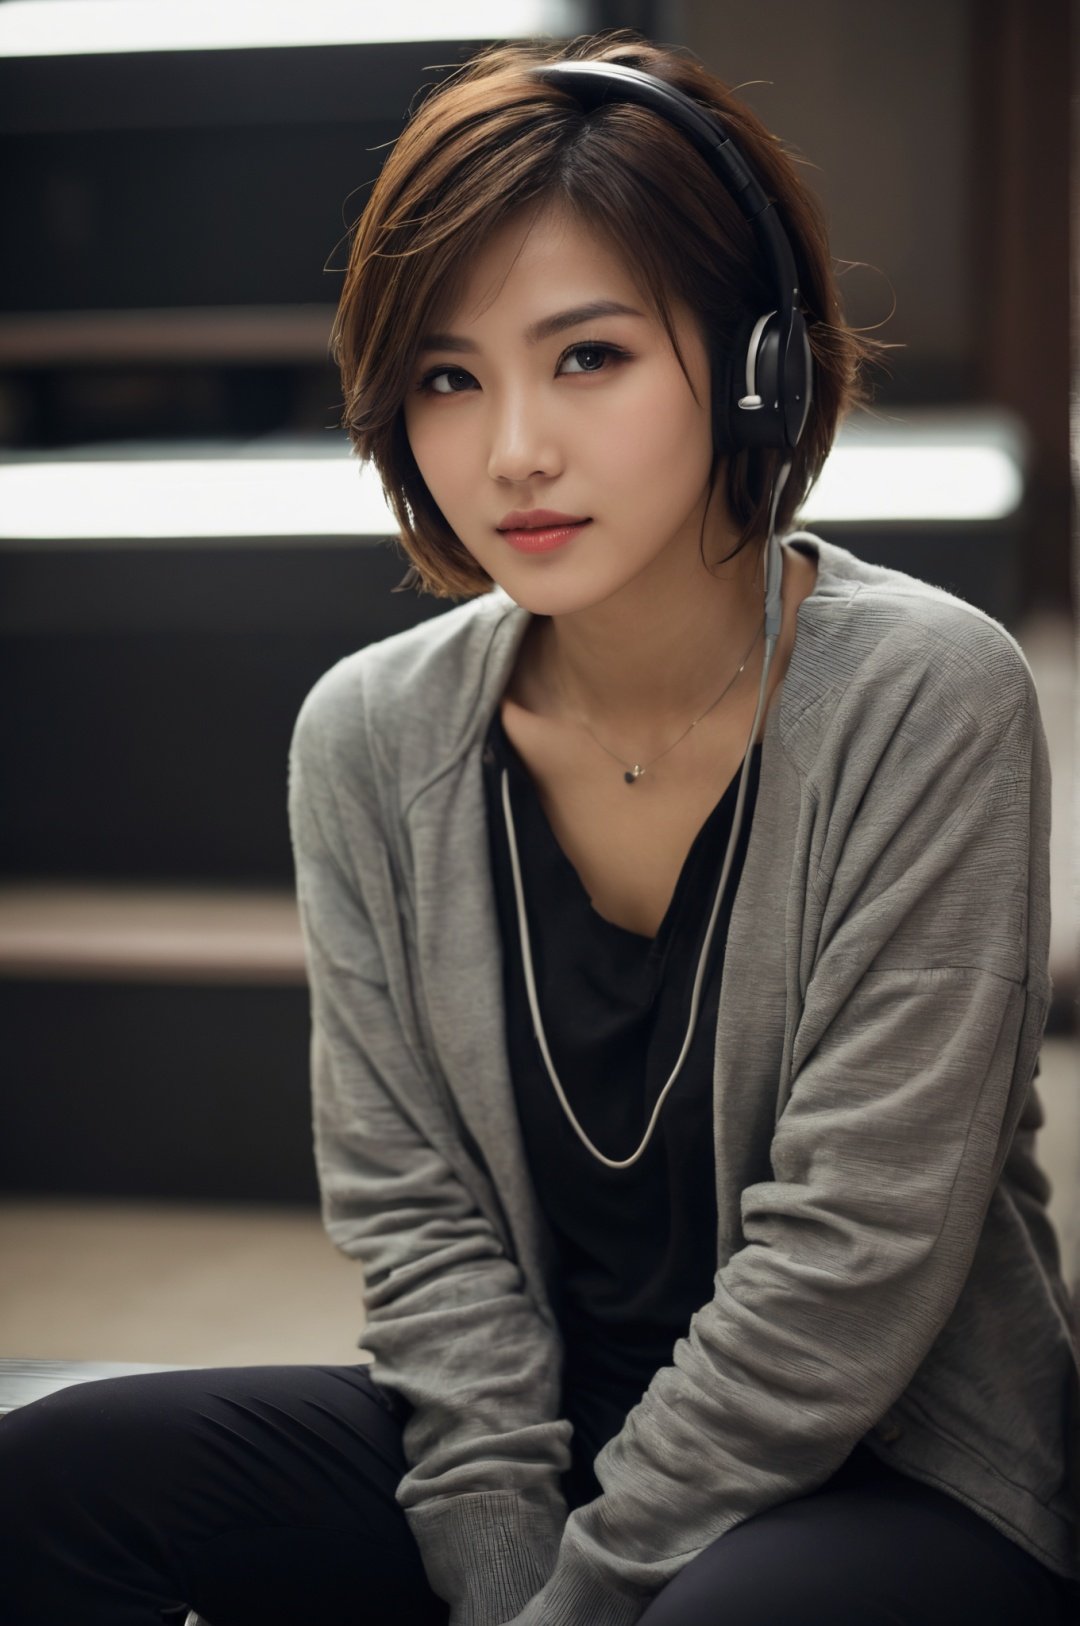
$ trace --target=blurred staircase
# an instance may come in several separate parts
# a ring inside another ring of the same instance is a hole
[[[308,1017],[286,819],[286,760],[293,722],[311,683],[339,657],[447,607],[394,589],[404,562],[378,535],[78,540],[62,535],[0,539],[0,1066],[6,1079],[0,1189],[13,1194],[314,1201],[308,1099]],[[477,41],[339,47],[0,60],[0,206],[10,242],[34,247],[0,261],[0,463],[67,457],[77,448],[316,437],[338,430],[340,395],[326,347],[345,257],[344,237],[419,85],[470,53]],[[1006,620],[1018,594],[1019,519],[979,527],[820,527],[823,535],[952,588]]]

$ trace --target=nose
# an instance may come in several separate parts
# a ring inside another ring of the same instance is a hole
[[[562,457],[557,427],[550,413],[534,395],[524,390],[515,390],[492,402],[489,435],[488,473],[492,479],[506,483],[524,483],[535,477],[550,478],[560,472]]]

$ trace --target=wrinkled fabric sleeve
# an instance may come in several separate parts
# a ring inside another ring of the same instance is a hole
[[[299,715],[289,756],[289,817],[310,991],[314,1138],[324,1217],[331,1240],[363,1266],[367,1320],[362,1343],[373,1354],[372,1377],[411,1407],[402,1436],[408,1469],[396,1494],[418,1546],[430,1585],[450,1606],[451,1626],[490,1626],[515,1614],[550,1574],[567,1512],[558,1477],[569,1465],[570,1423],[558,1420],[561,1353],[556,1336],[524,1288],[522,1275],[453,1164],[449,1125],[440,1137],[430,1061],[415,1023],[391,858],[361,772],[341,773],[337,745],[331,770],[326,736],[335,715],[325,684],[315,689]]]
[[[569,1515],[554,1573],[512,1626],[629,1626],[683,1566],[741,1521],[823,1484],[902,1394],[956,1305],[1036,1064],[1050,995],[1046,973],[1048,767],[1030,673],[1002,638],[989,672],[965,670],[962,660],[914,686],[886,737],[853,728],[839,783],[821,789],[814,871],[820,925],[792,1053],[789,1092],[775,1126],[769,1179],[744,1188],[741,1209],[744,1244],[718,1269],[714,1292],[595,1465],[603,1494]],[[1029,935],[1030,900],[1039,904],[1035,941]]]

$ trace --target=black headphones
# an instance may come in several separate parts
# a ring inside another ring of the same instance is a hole
[[[775,289],[776,308],[759,316],[750,327],[743,368],[734,363],[716,369],[714,419],[721,442],[735,448],[779,449],[789,459],[803,432],[812,396],[812,358],[799,299],[798,278],[790,243],[772,204],[720,120],[681,91],[640,70],[609,62],[569,60],[530,68],[529,73],[569,93],[586,111],[609,103],[628,102],[646,107],[680,130],[706,160],[753,226]]]

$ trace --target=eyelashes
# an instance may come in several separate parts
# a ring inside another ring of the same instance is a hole
[[[590,341],[581,341],[567,348],[559,358],[557,371],[561,371],[566,360],[583,356],[598,356],[602,358],[602,366],[581,366],[579,370],[571,372],[564,376],[590,376],[610,371],[614,363],[630,359],[628,352],[610,342]],[[468,392],[463,388],[436,389],[435,385],[438,380],[455,377],[473,382],[472,375],[464,368],[443,365],[432,369],[421,378],[416,386],[417,391],[423,394],[445,396]]]

